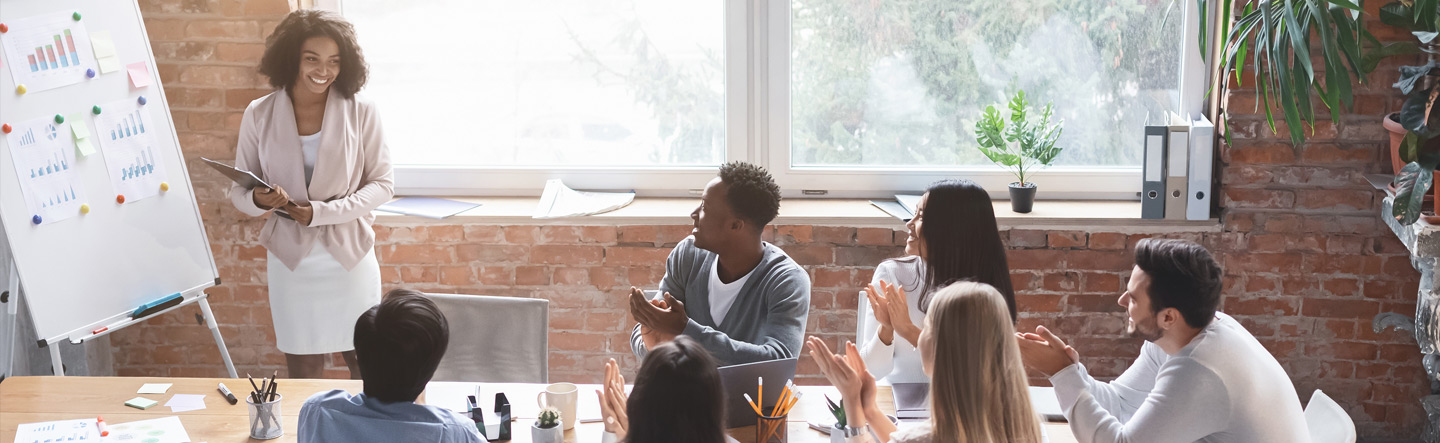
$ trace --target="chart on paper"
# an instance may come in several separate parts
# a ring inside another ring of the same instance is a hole
[[[12,124],[12,131],[7,135],[15,169],[30,213],[41,216],[42,224],[57,222],[79,214],[80,205],[86,202],[84,190],[73,167],[76,159],[74,140],[70,135],[70,122],[56,123],[52,117],[42,117]]]
[[[6,22],[9,30],[0,36],[13,79],[17,85],[25,85],[29,91],[41,91],[85,81],[87,70],[96,68],[90,40],[83,21],[74,19],[71,12],[63,11]]]
[[[125,196],[127,202],[133,202],[159,194],[161,183],[166,180],[163,165],[156,157],[156,139],[153,135],[153,127],[148,108],[134,100],[125,99],[101,105],[102,113],[94,116],[95,126],[112,184],[117,194]]]

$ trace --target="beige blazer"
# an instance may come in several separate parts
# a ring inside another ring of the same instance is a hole
[[[291,98],[281,89],[251,102],[244,113],[239,134],[235,166],[255,173],[267,182],[282,187],[294,201],[310,201],[314,213],[310,226],[302,226],[295,220],[271,216],[259,234],[259,242],[293,271],[318,240],[348,271],[374,249],[373,210],[393,198],[393,171],[375,104],[358,95],[351,100],[330,88],[323,119],[321,140],[310,184],[306,185],[303,154]],[[269,212],[254,205],[252,190],[233,184],[228,193],[235,207],[249,216],[260,216]]]

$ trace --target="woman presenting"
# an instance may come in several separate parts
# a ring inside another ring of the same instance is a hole
[[[332,13],[304,9],[289,14],[268,37],[259,70],[277,90],[251,102],[243,114],[238,141],[236,167],[252,171],[272,185],[273,189],[230,187],[229,196],[239,210],[253,217],[275,212],[281,216],[269,217],[259,235],[259,243],[268,249],[267,271],[270,304],[277,346],[285,354],[290,378],[321,378],[327,353],[341,352],[353,378],[359,379],[352,338],[355,322],[362,313],[380,301],[381,287],[379,267],[374,254],[373,210],[393,197],[393,176],[387,148],[374,104],[356,94],[365,84],[367,68],[352,25]]]

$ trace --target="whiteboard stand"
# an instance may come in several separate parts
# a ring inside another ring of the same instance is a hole
[[[7,365],[4,376],[9,377],[14,375],[14,359],[18,329],[19,279],[17,266],[12,255],[9,259],[9,267],[7,291],[9,295],[7,313],[10,317],[9,330],[6,341],[6,345],[8,356],[6,361]]]
[[[208,301],[208,295],[202,290],[211,286],[207,284],[181,294],[184,299],[181,303],[151,315],[137,319],[129,318],[128,312],[115,316],[123,319],[106,327],[106,330],[96,333],[89,333],[73,338],[68,334],[40,340],[38,346],[49,348],[53,372],[57,376],[65,376],[59,343],[67,340],[72,344],[81,344],[87,341],[107,335],[125,327],[157,317],[190,304],[198,303],[206,323],[218,347],[229,378],[239,378]],[[11,298],[9,313],[13,320],[17,320],[18,290],[19,282],[18,275],[13,273],[14,265],[12,264],[12,273],[10,278]],[[14,337],[17,321],[11,321],[11,337]],[[14,345],[12,340],[9,351],[13,359]]]

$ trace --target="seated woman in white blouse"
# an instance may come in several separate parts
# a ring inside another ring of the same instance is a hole
[[[821,339],[811,336],[807,343],[810,354],[830,382],[841,392],[848,424],[843,431],[848,443],[888,442],[907,443],[952,442],[987,442],[1034,443],[1043,440],[1038,415],[1033,412],[1014,328],[1008,316],[1005,300],[996,289],[982,283],[960,282],[936,291],[918,339],[922,369],[935,380],[930,386],[931,418],[928,422],[898,430],[879,408],[876,398],[876,382],[854,344],[847,342],[845,356],[833,354]]]
[[[918,203],[914,217],[907,224],[909,235],[905,248],[907,256],[884,261],[877,268],[867,292],[872,312],[861,319],[860,354],[873,375],[883,383],[927,383],[930,379],[923,373],[915,346],[921,330],[916,326],[924,317],[934,293],[929,289],[964,280],[980,282],[992,286],[1002,295],[1012,323],[1016,315],[1014,296],[1005,253],[1005,246],[1000,238],[990,197],[984,189],[969,180],[942,180],[931,185]]]

